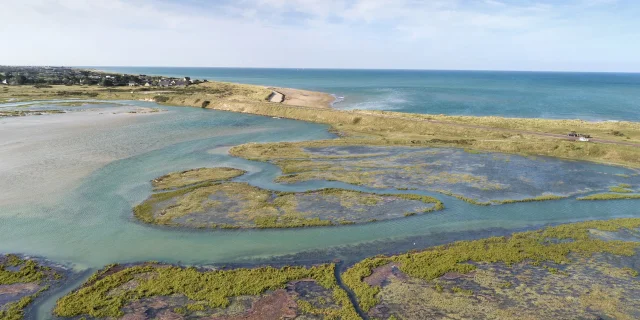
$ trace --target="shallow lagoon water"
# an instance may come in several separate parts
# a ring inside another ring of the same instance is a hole
[[[380,188],[407,188],[417,190],[443,190],[484,202],[495,200],[520,200],[550,194],[564,197],[598,191],[605,192],[611,187],[623,184],[636,188],[640,185],[640,178],[637,171],[625,168],[578,161],[569,161],[547,157],[528,157],[499,153],[467,151],[456,148],[379,147],[363,146],[340,146],[336,147],[305,148],[311,159],[321,169],[309,169],[312,177],[321,176],[328,171],[369,173],[364,179],[369,186]],[[331,159],[323,158],[330,155]]]
[[[22,165],[0,167],[0,174],[13,174],[13,180],[2,187],[29,189],[34,177],[48,173],[65,188],[50,184],[37,192],[23,193],[20,201],[0,202],[0,251],[42,256],[57,262],[73,264],[78,269],[96,269],[110,263],[152,260],[190,264],[218,264],[275,261],[277,257],[315,251],[325,253],[316,255],[316,261],[340,258],[351,262],[363,256],[410,247],[417,242],[416,248],[463,238],[478,238],[490,233],[501,233],[553,223],[640,215],[634,200],[583,202],[571,199],[545,202],[483,207],[468,204],[451,197],[425,192],[418,193],[435,196],[444,201],[446,209],[440,212],[383,222],[348,226],[286,230],[226,231],[196,231],[162,228],[140,224],[132,218],[131,208],[151,194],[150,180],[169,172],[197,167],[229,166],[246,170],[248,174],[238,179],[260,187],[286,191],[299,191],[330,187],[339,187],[382,193],[406,193],[406,191],[371,189],[334,182],[311,181],[292,185],[283,185],[272,182],[281,172],[273,165],[230,157],[226,152],[230,146],[248,142],[321,139],[332,137],[325,126],[287,120],[206,110],[162,106],[168,111],[155,114],[133,115],[125,121],[118,121],[104,125],[97,119],[86,128],[70,126],[58,128],[61,141],[51,132],[41,132],[48,123],[57,121],[69,114],[1,119],[0,127],[17,126],[21,121],[31,123],[14,141],[16,145],[29,145],[30,141],[47,138],[35,148],[23,148],[20,153],[6,151],[10,146],[0,144],[0,164],[21,156]],[[108,156],[98,162],[85,159],[83,155],[106,148]],[[68,181],[63,172],[69,168],[65,159],[76,159],[70,166],[84,173]],[[41,305],[37,314],[45,319],[53,303],[52,297]],[[29,161],[45,153],[51,162]],[[132,105],[155,106],[151,103],[125,102]],[[359,248],[357,254],[351,254],[355,245]]]

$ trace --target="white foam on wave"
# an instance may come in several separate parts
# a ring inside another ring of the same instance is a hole
[[[334,97],[334,101],[330,104],[331,107],[335,107],[335,105],[344,101],[345,99],[345,97],[343,96],[338,96],[334,94],[332,94],[330,95]]]
[[[383,94],[369,95],[365,97],[372,99],[354,103],[345,105],[343,109],[347,109],[351,110],[353,109],[368,110],[395,110],[404,109],[408,100],[404,96],[404,94],[400,91],[392,89],[385,88],[374,90]]]

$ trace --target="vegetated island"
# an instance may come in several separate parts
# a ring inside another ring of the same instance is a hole
[[[38,296],[54,287],[57,287],[64,279],[67,271],[61,267],[57,266],[50,266],[38,259],[22,257],[12,254],[0,255],[0,319],[9,320],[22,320],[25,314],[25,309],[29,307]]]
[[[582,197],[578,197],[577,200],[584,200],[588,201],[601,200],[625,200],[640,199],[640,193],[633,193],[638,191],[633,189],[633,185],[626,183],[622,183],[618,185],[610,187],[608,193],[598,193],[589,195]]]
[[[605,221],[591,221],[557,226],[535,231],[515,233],[508,237],[495,237],[472,241],[461,241],[420,251],[391,256],[381,256],[365,259],[343,273],[342,280],[355,293],[360,308],[372,319],[524,319],[550,319],[601,318],[634,319],[640,310],[640,303],[634,297],[640,290],[637,266],[639,259],[637,252],[639,245],[637,235],[640,219],[633,218]],[[635,236],[634,241],[607,240],[607,235],[620,233]]]
[[[40,115],[54,114],[58,114],[65,113],[65,111],[63,110],[9,110],[0,110],[0,118],[7,117],[16,117]]]
[[[197,228],[221,228],[225,229],[248,228],[287,228],[340,225],[371,222],[408,216],[444,209],[443,203],[437,199],[428,196],[409,194],[378,194],[342,189],[326,189],[303,192],[279,192],[256,187],[244,182],[228,182],[228,180],[243,174],[244,171],[231,168],[203,168],[169,174],[152,181],[155,190],[172,190],[153,194],[133,209],[134,216],[142,222],[161,225]]]
[[[237,156],[269,162],[281,167],[283,174],[275,180],[281,183],[290,183],[317,180],[327,180],[384,189],[392,188],[436,192],[451,196],[475,205],[495,205],[527,202],[557,200],[595,191],[605,191],[613,182],[621,185],[640,184],[640,176],[630,169],[595,166],[591,163],[571,161],[547,157],[530,157],[489,152],[480,152],[448,147],[426,147],[350,145],[340,146],[316,146],[312,140],[304,147],[297,148],[290,143],[279,143],[280,148],[269,145],[243,145],[231,148],[230,153]],[[611,174],[611,168],[625,174]]]
[[[633,319],[640,310],[640,303],[634,298],[640,290],[637,267],[639,242],[614,240],[617,236],[637,236],[640,218],[631,218],[566,224],[533,231],[515,233],[510,236],[458,242],[397,255],[366,258],[340,273],[334,264],[304,266],[215,269],[208,267],[185,267],[152,262],[129,265],[111,265],[98,272],[77,289],[58,300],[53,314],[66,318],[90,317],[96,319],[143,317],[234,320],[243,319],[362,319],[361,314],[373,319],[404,319],[483,318],[520,319],[525,315],[532,319],[597,318]]]
[[[180,188],[205,182],[222,181],[227,181],[245,174],[247,172],[239,169],[224,167],[217,167],[215,168],[200,168],[187,170],[179,172],[174,172],[155,179],[152,182],[153,190],[156,191]]]

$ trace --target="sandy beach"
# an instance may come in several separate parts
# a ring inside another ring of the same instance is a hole
[[[316,92],[304,90],[287,88],[273,88],[274,91],[280,93],[284,95],[284,100],[282,103],[289,105],[308,107],[323,108],[330,108],[331,104],[335,99],[335,97],[329,94],[321,92]]]

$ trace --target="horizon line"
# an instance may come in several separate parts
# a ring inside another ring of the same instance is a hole
[[[461,72],[500,72],[545,73],[610,73],[633,74],[640,74],[640,71],[585,71],[563,70],[502,70],[480,69],[424,69],[416,68],[412,69],[402,68],[346,68],[324,67],[223,67],[201,66],[69,66],[74,68],[87,67],[97,68],[101,67],[114,68],[120,67],[159,68],[190,68],[195,69],[199,68],[222,69],[273,69],[296,70],[335,70],[358,71],[438,71]]]
[[[346,68],[324,67],[248,67],[214,66],[172,66],[130,65],[109,65],[95,66],[67,65],[16,65],[4,64],[1,66],[24,67],[58,67],[81,68],[166,68],[183,68],[196,69],[200,68],[219,69],[260,69],[267,70],[271,69],[290,70],[335,70],[358,71],[436,71],[459,72],[509,72],[532,73],[597,73],[620,74],[640,74],[640,71],[587,71],[565,70],[522,70],[512,69],[508,70],[500,69],[496,70],[488,69],[435,69],[405,68]]]

